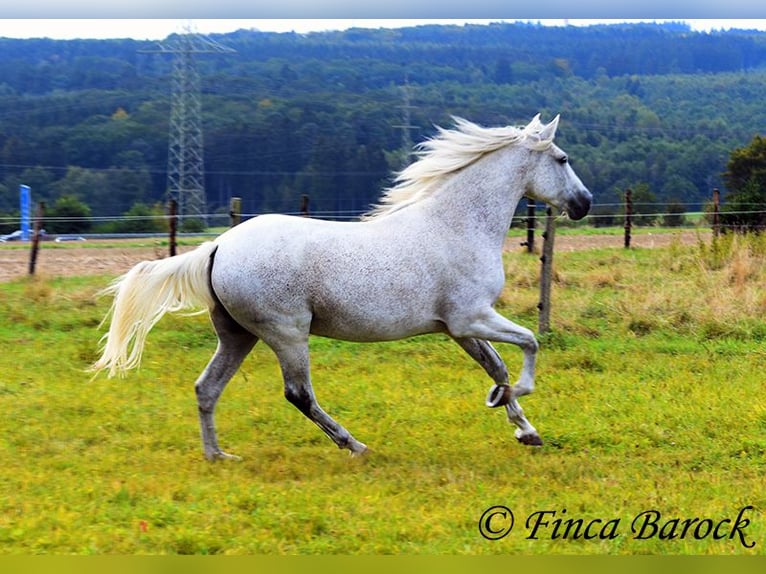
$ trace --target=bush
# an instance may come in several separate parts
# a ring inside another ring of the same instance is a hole
[[[725,205],[721,211],[720,220],[725,229],[733,230],[739,232],[758,231],[766,228],[766,137],[756,136],[747,147],[736,149],[731,153],[724,176],[729,194]]]
[[[46,210],[44,218],[44,226],[48,234],[79,234],[89,232],[92,224],[91,219],[91,210],[89,206],[71,195],[64,195],[57,199],[54,205]]]
[[[125,213],[125,219],[114,222],[112,226],[114,233],[161,233],[167,231],[168,226],[163,207],[160,203],[152,207],[139,202],[133,205],[129,211]]]
[[[766,195],[755,179],[749,179],[740,189],[737,193],[733,194],[721,208],[719,219],[724,231],[729,230],[742,233],[752,231],[760,231],[766,228]]]
[[[666,211],[662,216],[662,225],[668,227],[679,227],[685,224],[685,208],[683,204],[679,202],[673,202],[667,205]]]
[[[182,220],[178,230],[185,233],[200,233],[205,232],[207,228],[205,223],[203,219],[194,217],[190,217]]]
[[[20,228],[20,214],[18,210],[11,213],[4,213],[0,212],[0,235],[10,234]]]

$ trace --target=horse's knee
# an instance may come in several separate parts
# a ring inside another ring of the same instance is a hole
[[[530,331],[519,343],[519,347],[526,353],[533,355],[536,355],[539,349],[539,344],[534,334]]]

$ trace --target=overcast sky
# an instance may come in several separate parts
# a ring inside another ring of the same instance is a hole
[[[200,19],[196,20],[150,19],[0,19],[0,37],[21,38],[37,38],[46,37],[58,39],[88,38],[95,39],[127,38],[156,40],[165,38],[172,33],[183,31],[187,25],[195,31],[205,34],[230,32],[239,29],[254,29],[265,31],[287,32],[292,31],[301,33],[311,31],[340,30],[352,27],[376,28],[383,27],[393,28],[432,23],[440,24],[487,23],[499,20],[433,19],[231,19]],[[694,29],[707,31],[715,29],[744,28],[766,30],[766,20],[751,19],[747,20],[719,19],[685,19]],[[663,21],[659,20],[643,20],[544,19],[531,21],[559,27],[566,24],[585,25],[599,22],[612,23],[623,21]]]

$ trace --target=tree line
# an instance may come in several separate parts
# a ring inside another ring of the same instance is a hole
[[[545,120],[559,113],[563,116],[557,142],[566,149],[597,203],[613,205],[627,187],[643,190],[653,201],[702,208],[714,187],[728,190],[724,176],[731,151],[749,144],[766,123],[762,97],[766,87],[766,34],[750,31],[698,33],[681,24],[609,25],[553,28],[527,24],[494,24],[486,26],[422,26],[392,30],[353,29],[343,32],[279,34],[243,30],[212,37],[236,53],[200,57],[207,206],[209,213],[225,213],[231,196],[242,197],[244,214],[297,211],[301,195],[310,196],[312,212],[355,215],[365,211],[410,156],[405,141],[417,142],[433,134],[435,125],[449,126],[454,115],[486,125],[523,124],[540,111]],[[147,52],[154,44],[129,40],[0,40],[0,226],[18,213],[18,185],[30,185],[35,199],[47,201],[50,213],[87,209],[90,218],[104,218],[101,227],[115,226],[113,216],[156,213],[166,194],[166,183],[171,57]]]

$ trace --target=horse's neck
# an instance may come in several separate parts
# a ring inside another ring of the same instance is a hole
[[[449,177],[442,188],[435,192],[429,203],[429,210],[449,227],[452,233],[465,233],[474,236],[480,235],[491,244],[502,247],[516,207],[524,192],[519,169],[507,163],[509,157],[502,157],[502,152],[497,152],[486,156],[467,168]]]

